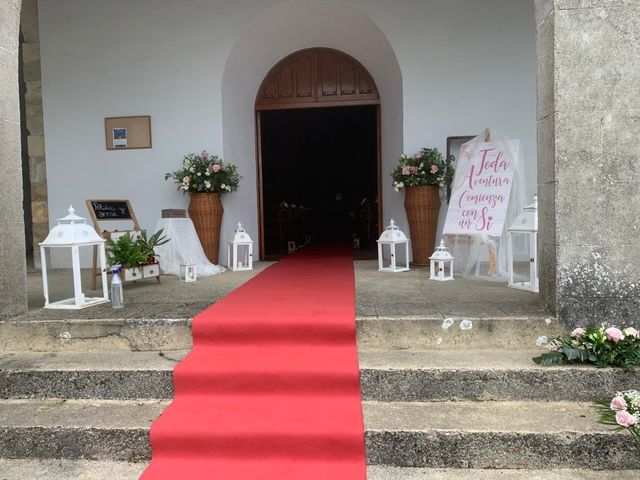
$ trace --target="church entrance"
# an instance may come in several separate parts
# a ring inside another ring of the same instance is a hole
[[[351,241],[361,257],[373,252],[381,223],[380,130],[380,113],[379,96],[372,78],[361,64],[344,53],[329,49],[317,48],[294,53],[276,65],[266,77],[260,89],[256,103],[256,125],[257,131],[259,212],[261,244],[261,258],[276,259],[311,241]]]

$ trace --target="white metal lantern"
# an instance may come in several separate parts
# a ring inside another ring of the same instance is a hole
[[[440,245],[436,249],[432,256],[430,258],[430,279],[438,281],[449,281],[454,280],[453,273],[453,264],[454,258],[450,253],[444,243],[444,239],[441,239]]]
[[[195,282],[197,279],[197,268],[195,264],[188,262],[184,262],[186,263],[180,264],[180,280],[186,282]]]
[[[95,305],[109,302],[106,265],[105,240],[99,236],[93,227],[87,225],[85,219],[76,215],[74,209],[70,205],[68,215],[58,220],[58,224],[50,231],[46,239],[40,243],[42,266],[43,289],[45,300],[44,308],[55,309],[80,309]],[[74,298],[67,299],[50,303],[48,285],[46,252],[47,248],[69,248],[71,253],[74,293]],[[101,274],[103,293],[102,297],[86,297],[82,291],[80,256],[80,247],[97,247]]]
[[[231,239],[228,244],[228,266],[231,271],[245,271],[252,270],[253,266],[253,242],[248,234],[243,227],[241,223],[239,223]]]
[[[509,233],[508,252],[508,257],[509,279],[508,286],[519,289],[534,292],[539,292],[539,285],[537,261],[538,204],[537,195],[535,195],[531,204],[524,208],[522,213],[517,217],[511,226],[507,229]]]
[[[392,272],[400,272],[409,271],[409,240],[406,236],[395,223],[391,218],[389,227],[388,225],[377,241],[378,245],[378,259],[379,271]],[[404,250],[404,266],[398,265],[397,254],[399,249]],[[389,258],[389,264],[385,265],[385,257]]]

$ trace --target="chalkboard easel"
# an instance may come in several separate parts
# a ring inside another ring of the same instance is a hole
[[[92,200],[86,200],[86,205],[95,228],[98,234],[108,240],[114,231],[105,228],[100,222],[121,221],[131,221],[133,225],[132,229],[124,231],[140,232],[141,229],[129,200],[106,199]],[[92,270],[92,289],[96,290],[96,276],[98,275],[97,266],[97,247],[94,247]]]

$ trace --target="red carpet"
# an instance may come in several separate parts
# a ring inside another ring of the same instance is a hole
[[[312,250],[301,251],[269,268],[193,319],[193,350],[174,370],[175,399],[151,428],[152,461],[142,479],[307,480],[366,480],[363,424],[355,331],[354,276],[350,249],[334,249],[330,251]]]

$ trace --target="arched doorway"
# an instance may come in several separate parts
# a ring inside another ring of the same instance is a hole
[[[378,232],[382,216],[380,97],[373,78],[361,63],[345,53],[330,48],[314,48],[298,51],[288,56],[273,67],[262,82],[255,103],[256,116],[258,215],[259,222],[261,258],[273,258],[286,254],[289,242],[303,243],[310,237],[327,237],[338,232],[358,238],[362,247],[373,244]]]

